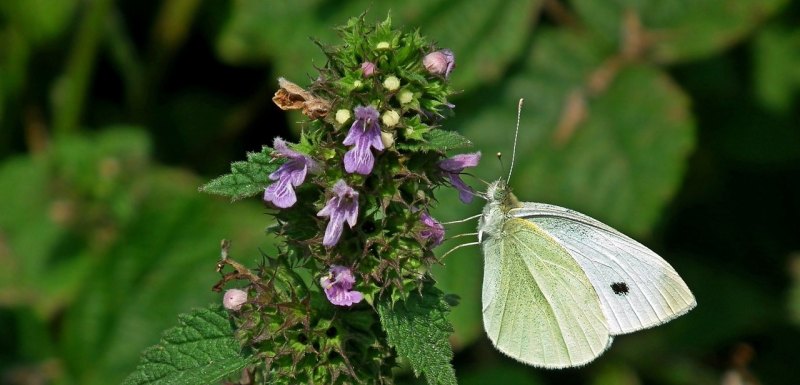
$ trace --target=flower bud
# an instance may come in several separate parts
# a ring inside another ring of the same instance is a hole
[[[455,66],[454,55],[451,50],[445,49],[443,50],[435,51],[428,54],[423,58],[423,64],[429,73],[437,75],[442,75],[447,78],[454,67]]]
[[[361,64],[361,68],[362,74],[365,77],[369,77],[373,75],[376,71],[377,69],[375,64],[371,62],[367,61],[366,61]]]
[[[413,92],[412,92],[408,90],[405,90],[400,92],[397,96],[398,101],[402,104],[407,104],[413,101],[414,96]]]
[[[357,80],[353,81],[353,89],[360,89],[363,84],[360,80]]]
[[[223,299],[223,304],[226,309],[236,311],[240,310],[243,304],[247,303],[248,296],[247,292],[239,289],[230,289],[225,292]]]
[[[390,43],[386,41],[382,41],[378,43],[377,42],[376,48],[380,50],[385,50],[390,48]]]
[[[385,132],[381,132],[381,141],[383,144],[385,148],[389,148],[393,145],[394,141],[394,135],[391,133]]]
[[[399,123],[400,117],[400,116],[396,111],[392,110],[388,110],[384,112],[382,116],[382,120],[383,124],[387,127],[393,127]]]
[[[395,76],[391,75],[387,77],[386,77],[383,83],[383,87],[389,91],[394,91],[400,88],[400,80]]]
[[[335,114],[335,121],[342,125],[349,121],[351,117],[351,114],[349,110],[345,109],[338,109]]]

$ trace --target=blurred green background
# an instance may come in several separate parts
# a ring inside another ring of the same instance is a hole
[[[547,371],[522,366],[494,351],[483,334],[480,319],[481,254],[476,247],[452,254],[435,274],[445,289],[462,297],[453,314],[456,370],[461,384],[797,384],[800,350],[800,2],[784,0],[540,0],[281,1],[259,0],[217,1],[1,0],[0,11],[0,384],[117,384],[136,366],[140,350],[157,342],[161,331],[176,323],[177,314],[219,299],[212,291],[220,238],[233,240],[232,257],[254,265],[261,249],[274,247],[263,231],[270,220],[258,198],[234,204],[196,192],[198,186],[277,135],[296,139],[301,116],[281,112],[270,101],[278,75],[306,85],[325,60],[309,37],[335,44],[333,28],[368,8],[370,20],[382,20],[391,8],[395,24],[417,29],[455,52],[456,117],[445,124],[470,136],[485,158],[473,175],[488,181],[504,174],[493,153],[510,153],[518,98],[526,98],[513,185],[520,199],[558,204],[585,212],[637,238],[664,256],[694,290],[699,306],[689,314],[658,328],[617,338],[612,348],[594,363],[575,370]],[[462,206],[451,191],[442,191],[439,220],[456,220],[479,212],[480,202]],[[448,232],[472,232],[472,223]],[[407,372],[400,381],[416,382]]]

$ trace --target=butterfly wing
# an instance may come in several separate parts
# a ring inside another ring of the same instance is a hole
[[[624,334],[658,325],[684,314],[696,306],[696,300],[687,286],[674,269],[664,260],[648,248],[608,226],[586,215],[558,206],[536,203],[524,203],[522,208],[510,210],[515,218],[523,218],[537,225],[564,247],[581,267],[599,296],[611,335]]]
[[[483,242],[485,265],[482,300],[484,325],[490,339],[499,350],[513,358],[530,365],[551,368],[559,368],[582,365],[599,356],[611,344],[611,337],[595,290],[581,268],[564,247],[530,221],[512,218],[503,223],[501,235],[485,238]]]

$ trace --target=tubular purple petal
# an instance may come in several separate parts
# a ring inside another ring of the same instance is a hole
[[[385,148],[381,140],[381,133],[378,121],[379,117],[379,113],[373,106],[357,106],[355,110],[356,119],[353,123],[346,137],[343,142],[344,145],[352,145],[353,147],[345,154],[344,159],[345,170],[349,173],[357,173],[363,175],[367,175],[371,172],[375,162],[375,158],[371,150],[373,148],[380,151]]]
[[[332,265],[329,270],[328,274],[320,279],[320,283],[329,301],[333,304],[339,306],[350,306],[361,301],[364,297],[362,293],[351,289],[355,283],[355,278],[352,273],[350,268],[344,266]]]
[[[465,154],[460,154],[438,162],[438,165],[443,172],[449,179],[451,183],[459,192],[459,197],[462,202],[467,203],[471,203],[474,193],[474,191],[464,183],[460,176],[460,174],[465,168],[477,166],[481,155],[479,151],[475,153]]]
[[[420,220],[426,228],[420,231],[419,235],[423,238],[431,242],[431,247],[435,247],[439,245],[443,242],[445,234],[445,230],[442,224],[432,217],[426,212],[422,212],[420,216]]]
[[[359,194],[342,180],[338,180],[332,189],[334,195],[317,214],[317,216],[324,217],[328,217],[329,219],[323,239],[323,245],[327,247],[331,247],[335,245],[340,238],[343,231],[343,226],[346,221],[351,229],[356,224],[358,212],[358,200]]]
[[[290,149],[283,139],[276,137],[273,143],[273,147],[279,156],[288,158],[277,170],[269,175],[269,179],[277,182],[268,185],[265,189],[263,200],[267,202],[272,202],[276,207],[283,208],[287,208],[292,206],[298,201],[293,187],[298,186],[303,183],[309,171],[316,172],[319,167],[314,160],[310,157]]]

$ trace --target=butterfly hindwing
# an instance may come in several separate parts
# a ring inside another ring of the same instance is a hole
[[[513,358],[531,365],[552,368],[559,368],[582,365],[599,356],[611,343],[611,336],[595,289],[581,267],[565,248],[535,224],[524,219],[512,218],[503,223],[502,237],[491,237],[484,240],[485,269],[483,287],[483,316],[485,328],[492,342],[499,350]]]
[[[512,216],[534,223],[563,246],[580,266],[598,294],[611,335],[624,334],[662,324],[691,310],[696,304],[694,296],[674,269],[664,260],[648,248],[608,226],[588,216],[558,206],[536,203],[524,203],[522,207],[511,211]]]

